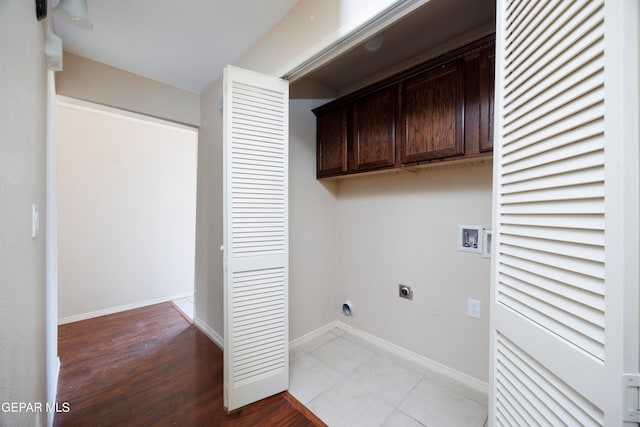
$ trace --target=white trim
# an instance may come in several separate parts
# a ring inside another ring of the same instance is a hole
[[[640,243],[638,239],[640,234],[640,126],[638,119],[640,112],[640,2],[627,2],[623,11],[625,32],[623,39],[626,45],[624,53],[624,79],[622,83],[623,91],[628,94],[625,98],[624,115],[623,119],[627,125],[624,152],[624,175],[623,179],[625,195],[624,228],[626,237],[623,252],[625,257],[624,272],[626,286],[624,292],[624,316],[623,329],[624,333],[623,366],[624,372],[639,372],[640,352],[639,314],[640,288],[640,269],[638,261],[640,257]]]
[[[57,104],[55,88],[55,73],[50,70],[47,74],[47,94],[46,105],[47,109],[46,150],[46,202],[45,225],[45,268],[46,272],[45,287],[45,332],[46,388],[48,402],[53,402],[56,398],[60,362],[58,355],[58,330],[57,326],[58,310],[58,197],[57,164],[58,142],[57,134],[58,126]],[[53,423],[53,413],[48,413],[46,426],[51,427]]]
[[[282,78],[293,82],[312,72],[333,60],[367,39],[408,15],[424,4],[428,3],[429,0],[401,0],[396,2],[391,6],[358,27],[344,36],[340,37],[340,29],[326,37],[323,41],[305,52],[292,62],[297,65],[282,75]],[[338,38],[336,41],[323,48],[318,50],[318,46],[329,40]]]
[[[488,393],[488,383],[485,382],[428,358],[418,354],[385,340],[365,332],[347,324],[337,321],[335,325],[339,329],[357,336],[370,342],[394,354],[417,364],[432,371],[443,374],[464,384],[479,392],[486,394]]]
[[[78,321],[102,316],[139,308],[171,301],[171,300],[185,298],[192,295],[192,291],[183,293],[167,297],[162,297],[114,307],[94,311],[65,317],[58,319],[58,325],[61,325]]]
[[[625,2],[606,1],[605,6],[605,92],[605,233],[606,239],[605,256],[606,298],[607,304],[605,314],[606,374],[607,383],[598,385],[607,391],[607,399],[604,408],[606,425],[614,425],[629,411],[627,389],[622,373],[638,373],[639,356],[638,348],[639,324],[638,290],[639,224],[639,149],[640,131],[638,127],[639,101],[639,46],[640,8],[637,1]],[[637,425],[626,421],[625,426]]]
[[[194,327],[195,326],[202,332],[210,339],[222,350],[224,350],[224,340],[222,336],[221,336],[209,326],[201,320],[196,318],[193,323]]]
[[[339,321],[334,321],[330,323],[317,329],[310,332],[302,336],[290,341],[289,346],[290,349],[293,349],[313,340],[318,337],[328,332],[332,329],[338,326]]]
[[[56,357],[56,362],[54,378],[56,379],[54,387],[52,390],[48,390],[50,393],[48,397],[48,403],[53,404],[57,403],[57,398],[58,384],[59,374],[61,366],[61,362],[59,357]],[[47,421],[46,425],[49,427],[53,426],[55,414],[55,411],[49,411],[47,414]]]
[[[482,248],[483,252],[482,253],[483,258],[491,258],[492,250],[492,230],[490,229],[484,229],[483,235]]]
[[[110,116],[115,117],[128,119],[134,121],[153,124],[164,127],[191,132],[198,132],[198,127],[183,124],[171,121],[118,108],[70,97],[59,95],[57,97],[58,105]]]
[[[290,342],[290,349],[293,349],[310,341],[334,328],[337,328],[367,341],[382,349],[419,365],[431,371],[445,375],[475,390],[484,394],[488,394],[488,384],[485,382],[428,358],[373,335],[354,327],[339,321],[335,321],[328,324],[306,334]]]
[[[496,390],[497,384],[496,341],[497,337],[496,326],[496,315],[494,311],[496,305],[497,273],[498,265],[497,261],[498,255],[498,215],[499,199],[498,194],[500,187],[497,180],[502,168],[500,160],[501,153],[499,138],[501,134],[502,86],[502,70],[504,58],[501,53],[503,48],[502,35],[505,25],[501,0],[498,0],[496,10],[495,66],[494,87],[494,110],[493,125],[494,133],[493,156],[492,189],[492,216],[491,229],[496,231],[496,236],[492,236],[492,253],[490,279],[489,324],[489,354],[488,415],[488,425],[494,426],[497,412],[497,401]]]

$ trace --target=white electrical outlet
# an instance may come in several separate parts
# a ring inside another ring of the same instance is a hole
[[[469,317],[480,318],[481,308],[481,303],[479,300],[471,299],[469,297],[468,302],[467,313]]]

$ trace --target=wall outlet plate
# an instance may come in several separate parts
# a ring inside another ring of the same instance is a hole
[[[411,300],[413,299],[413,292],[411,287],[401,284],[399,284],[399,297]]]
[[[467,313],[469,317],[477,318],[479,319],[480,318],[481,308],[481,302],[478,300],[473,299],[469,298],[468,301]]]

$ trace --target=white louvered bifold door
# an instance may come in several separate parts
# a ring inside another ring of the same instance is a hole
[[[288,81],[233,67],[227,66],[224,72],[224,227],[224,320],[225,324],[224,349],[224,404],[228,412],[288,389],[288,106]]]
[[[497,29],[496,136],[494,155],[494,206],[491,326],[490,424],[497,426],[582,426],[623,425],[624,400],[623,370],[638,370],[638,212],[637,53],[619,53],[630,47],[637,51],[637,2],[622,0],[565,1],[499,0]],[[624,68],[625,56],[636,61],[630,74]],[[629,34],[636,34],[635,40],[625,40]]]

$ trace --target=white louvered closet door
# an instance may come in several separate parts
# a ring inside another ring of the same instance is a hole
[[[638,372],[638,108],[637,38],[638,2],[621,0],[572,1],[498,0],[496,134],[494,157],[494,212],[491,323],[490,425],[499,426],[558,425],[623,426],[627,393],[637,393],[635,388],[626,389],[624,372]]]
[[[288,132],[288,81],[227,65],[224,72],[224,217],[224,333],[224,404],[228,412],[288,389]]]

